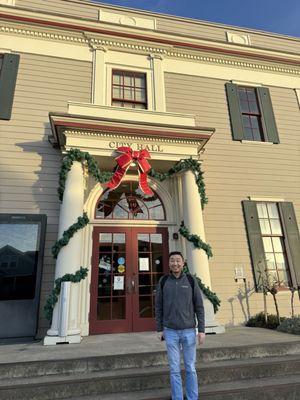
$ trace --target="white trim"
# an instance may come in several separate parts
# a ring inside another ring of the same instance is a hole
[[[235,80],[231,80],[232,83],[238,85],[242,86],[259,87],[264,86],[261,83],[245,81]]]
[[[0,4],[6,6],[15,6],[15,0],[0,0]]]
[[[99,46],[95,50],[93,56],[93,71],[92,94],[92,101],[94,104],[105,105],[106,81],[106,70],[105,65],[107,48]]]
[[[241,140],[240,142],[244,144],[252,144],[259,145],[263,144],[264,145],[274,145],[274,143],[273,142],[261,141],[256,141],[252,140],[254,141],[248,140]]]
[[[249,196],[249,200],[253,201],[270,202],[283,202],[286,200],[281,198],[265,197],[257,197]]]
[[[148,60],[149,67],[147,68],[144,67],[131,62],[125,64],[107,63],[106,68],[106,77],[107,75],[106,84],[107,89],[106,92],[106,105],[117,109],[121,108],[112,106],[112,70],[114,69],[144,73],[146,76],[147,103],[147,111],[151,111],[155,109],[154,104],[155,104],[153,86],[153,82],[154,80],[153,75],[153,71],[151,71],[150,60]],[[130,56],[128,53],[127,55],[129,58]],[[123,57],[124,53],[121,54]]]
[[[299,109],[300,107],[300,89],[295,89],[296,96],[298,101]]]
[[[109,10],[107,11],[99,8],[99,21],[109,23],[137,28],[156,30],[156,20],[152,18],[148,18],[133,16],[127,13],[123,13],[119,11],[118,12]]]

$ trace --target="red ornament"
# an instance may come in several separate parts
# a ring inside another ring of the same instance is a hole
[[[117,188],[120,184],[127,170],[134,161],[138,167],[139,179],[139,186],[143,193],[147,195],[152,195],[154,194],[148,185],[147,178],[147,174],[151,167],[147,159],[151,157],[149,152],[145,148],[139,151],[135,151],[128,147],[119,147],[116,151],[122,154],[116,157],[117,166],[113,176],[109,183],[105,184],[108,188],[113,189]]]

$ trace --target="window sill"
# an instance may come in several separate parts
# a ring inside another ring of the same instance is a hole
[[[241,140],[240,142],[244,144],[249,144],[262,145],[260,144],[265,145],[271,145],[275,144],[273,142],[259,141],[242,140]]]

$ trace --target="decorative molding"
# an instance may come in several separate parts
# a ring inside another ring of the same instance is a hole
[[[227,40],[228,42],[237,44],[249,46],[251,45],[250,36],[247,34],[243,34],[228,32],[228,31],[226,32]]]
[[[116,139],[134,141],[153,142],[157,143],[158,142],[165,143],[178,144],[199,145],[199,143],[202,143],[203,139],[193,140],[182,139],[178,139],[162,137],[158,138],[150,135],[147,138],[140,136],[125,135],[122,133],[112,132],[108,133],[99,131],[77,130],[71,130],[67,129],[63,132],[67,135],[77,136],[81,136],[107,138],[112,138]]]
[[[154,19],[132,16],[125,14],[120,13],[118,12],[108,11],[101,9],[99,11],[99,21],[102,22],[106,22],[115,24],[128,26],[132,27],[148,29],[155,30],[156,28],[156,20]]]
[[[155,57],[162,55],[166,57],[184,60],[189,60],[195,62],[215,64],[241,68],[294,75],[300,76],[300,68],[292,67],[282,67],[268,63],[252,61],[249,62],[242,60],[233,59],[228,56],[221,57],[216,55],[199,55],[200,49],[198,53],[194,50],[180,51],[174,50],[166,46],[156,46],[141,44],[137,44],[134,42],[116,39],[103,39],[92,37],[87,38],[85,34],[78,36],[35,30],[31,28],[29,29],[20,28],[3,25],[0,28],[0,32],[28,37],[48,40],[68,42],[74,44],[85,45],[89,45],[93,48],[104,48],[123,51],[149,55],[150,54],[155,54]]]
[[[270,142],[263,141],[247,140],[241,140],[240,142],[243,144],[249,144],[253,145],[251,144],[258,145],[274,145],[274,143]]]

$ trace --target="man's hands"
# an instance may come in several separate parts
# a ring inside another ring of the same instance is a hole
[[[198,344],[200,345],[204,344],[205,338],[205,333],[201,332],[199,332],[198,335]]]

